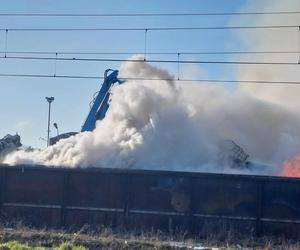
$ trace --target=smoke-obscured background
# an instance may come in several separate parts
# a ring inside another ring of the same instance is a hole
[[[45,150],[28,153],[21,151],[6,158],[6,163],[30,162],[52,165],[118,167],[128,167],[209,171],[229,171],[218,166],[221,140],[231,139],[241,146],[250,156],[251,161],[272,166],[268,173],[277,174],[280,170],[282,163],[300,152],[300,138],[299,85],[242,83],[234,85],[164,81],[129,81],[114,89],[110,108],[105,119],[98,123],[95,131],[80,134]],[[225,79],[276,81],[300,81],[299,65],[237,65],[233,67],[220,69],[201,66],[181,66],[180,73],[182,78],[191,79],[216,76]],[[230,31],[230,39],[234,38],[240,49],[250,51],[292,51],[299,50],[299,29],[289,29],[259,29]],[[120,77],[169,78],[176,74],[175,68],[161,65],[154,66],[147,63],[125,63],[120,66]],[[296,25],[300,23],[300,16],[296,14],[289,15],[232,16],[228,21],[228,25],[238,26],[249,25]],[[300,9],[300,1],[271,1],[244,1],[239,12],[291,11]],[[298,62],[299,54],[252,54],[245,56],[233,56],[229,59],[237,61]]]

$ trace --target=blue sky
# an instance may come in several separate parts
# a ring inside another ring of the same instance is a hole
[[[47,104],[44,96],[54,96],[55,100],[53,105],[52,122],[57,122],[61,132],[79,131],[83,122],[89,111],[89,106],[93,93],[99,89],[101,81],[80,79],[54,79],[8,78],[0,77],[0,112],[1,116],[0,129],[0,138],[8,133],[20,133],[23,144],[39,147],[44,147],[46,143],[38,138],[46,138],[47,112]],[[226,12],[237,12],[248,2],[244,0],[214,0],[206,1],[195,0],[187,1],[155,0],[139,1],[135,0],[127,1],[122,0],[106,1],[92,0],[88,1],[78,0],[69,1],[49,0],[32,1],[18,0],[2,0],[0,13],[165,13]],[[7,51],[82,51],[117,52],[131,51],[138,52],[144,50],[144,33],[140,31],[86,32],[20,32],[8,31]],[[0,28],[54,28],[101,27],[105,28],[114,27],[139,27],[208,26],[227,25],[232,20],[227,16],[217,17],[212,17],[117,17],[72,18],[62,17],[49,18],[27,17],[0,17]],[[147,42],[147,52],[214,51],[226,51],[242,49],[242,46],[231,31],[206,30],[208,31],[152,31],[148,33]],[[54,74],[54,61],[27,61],[4,59],[0,59],[0,73],[31,74]],[[56,67],[56,73],[68,75],[97,75],[102,76],[106,68],[119,68],[119,63],[109,62],[64,62],[58,61]],[[206,78],[233,78],[232,66],[203,65]],[[159,66],[168,69],[176,76],[177,66],[164,64]],[[5,47],[5,32],[1,32],[0,37],[0,50],[3,51]],[[199,57],[186,56],[181,59],[211,59],[216,57],[203,56]],[[202,76],[185,75],[186,78],[198,78]],[[163,59],[177,59],[173,56],[168,57]],[[51,135],[55,135],[54,128]],[[152,58],[162,58],[157,56]]]

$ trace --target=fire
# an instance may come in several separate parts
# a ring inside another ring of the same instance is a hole
[[[293,177],[300,177],[300,154],[298,154],[292,159],[284,162],[282,166],[281,170],[279,174],[280,176]]]

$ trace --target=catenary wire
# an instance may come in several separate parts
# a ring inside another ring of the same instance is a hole
[[[164,17],[181,16],[223,16],[246,15],[281,15],[296,14],[300,14],[300,11],[272,11],[268,12],[210,12],[188,13],[0,13],[0,16],[26,17],[155,17],[160,16]]]
[[[127,80],[148,81],[170,81],[188,83],[206,82],[213,83],[250,83],[271,84],[287,84],[296,85],[300,84],[300,81],[276,81],[254,80],[236,80],[214,79],[184,79],[162,78],[147,78],[125,77],[120,77],[121,80]],[[78,79],[89,79],[100,80],[105,78],[101,76],[90,76],[70,75],[66,75],[34,74],[18,74],[4,73],[0,73],[0,77],[22,77],[27,78],[25,77],[32,78],[57,78]]]
[[[124,28],[126,27],[106,28],[96,28],[98,27],[90,28],[7,28],[0,28],[0,31],[49,31],[65,31],[63,32],[70,31],[146,31],[144,30],[151,31],[165,31],[188,30],[219,30],[242,29],[276,29],[295,28],[299,28],[299,25],[263,25],[259,26],[213,26],[191,27],[132,27]]]
[[[147,55],[178,55],[178,53],[182,55],[211,55],[244,54],[296,54],[300,53],[300,51],[296,50],[292,50],[288,51],[204,51],[186,52],[182,51],[174,52],[147,52]],[[57,55],[55,54],[64,55],[125,55],[140,54],[144,54],[144,52],[140,51],[135,51],[129,52],[131,51],[123,52],[117,52],[91,51],[0,51],[0,53],[13,54],[30,54],[53,55]]]
[[[137,59],[126,59],[104,58],[85,58],[63,57],[49,57],[17,56],[0,56],[0,59],[5,59],[28,60],[34,60],[67,61],[76,61],[99,62],[131,62],[138,63],[142,62],[157,63],[174,63],[179,64],[177,63],[184,64],[229,64],[250,65],[300,65],[298,61],[296,62],[268,62],[234,61],[218,61],[196,60],[157,60],[149,59],[151,60]]]

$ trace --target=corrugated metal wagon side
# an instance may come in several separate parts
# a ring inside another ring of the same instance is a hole
[[[171,233],[181,231],[185,231],[192,234],[203,235],[219,232],[229,232],[250,235],[285,235],[292,238],[300,238],[300,180],[278,177],[235,175],[144,170],[98,169],[94,168],[84,169],[55,168],[38,166],[17,166],[11,167],[3,165],[0,168],[0,189],[1,221],[7,225],[18,223],[38,227],[76,229],[88,224],[92,227],[104,226],[134,230],[162,230]]]

